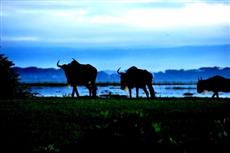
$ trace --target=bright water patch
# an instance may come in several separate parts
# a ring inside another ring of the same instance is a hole
[[[156,93],[156,97],[186,97],[186,92],[189,96],[198,97],[211,97],[213,93],[212,92],[200,93],[202,94],[197,93],[196,89],[196,85],[154,85],[154,89]],[[37,93],[37,96],[46,97],[70,97],[72,92],[72,88],[68,86],[63,86],[61,87],[33,87],[31,88],[33,93]],[[108,95],[112,95],[129,96],[129,92],[120,89],[120,86],[98,86],[97,89],[97,95],[99,96]],[[88,89],[83,86],[79,86],[78,89],[80,96],[89,96]],[[230,98],[230,93],[224,93],[220,92],[219,95],[222,98]],[[142,97],[146,97],[145,93],[141,88],[139,91],[139,96]],[[136,90],[132,88],[132,97],[136,97]]]

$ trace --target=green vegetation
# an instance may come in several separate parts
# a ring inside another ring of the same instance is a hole
[[[92,99],[82,98],[78,99],[66,98],[32,98],[34,99],[14,100],[0,100],[0,117],[1,123],[0,127],[1,135],[1,141],[8,150],[15,149],[23,151],[34,152],[124,152],[125,147],[129,151],[148,150],[152,152],[158,150],[157,152],[174,151],[183,153],[186,152],[196,152],[203,148],[205,152],[208,150],[212,151],[215,147],[222,146],[217,149],[222,149],[230,143],[230,99],[222,99],[216,100],[199,98],[195,99],[166,99],[155,99],[151,100],[145,99]]]

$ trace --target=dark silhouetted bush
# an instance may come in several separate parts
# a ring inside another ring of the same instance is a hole
[[[28,88],[24,87],[19,81],[19,75],[13,69],[14,64],[12,61],[8,60],[8,58],[1,54],[0,55],[0,99],[6,99],[21,98],[26,97],[31,94],[28,92]]]

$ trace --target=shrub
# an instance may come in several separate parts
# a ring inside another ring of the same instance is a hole
[[[14,64],[12,61],[8,60],[9,59],[2,54],[0,54],[0,99],[7,99],[20,98],[25,97],[30,95],[28,89],[19,82],[19,76],[13,68]]]

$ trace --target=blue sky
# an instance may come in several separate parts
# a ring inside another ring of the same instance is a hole
[[[134,65],[154,71],[169,69],[185,69],[198,68],[204,66],[230,66],[230,2],[227,0],[171,0],[168,2],[161,0],[43,0],[39,1],[35,0],[2,0],[1,3],[1,53],[6,54],[18,66],[56,67],[56,60],[61,59],[61,62],[70,62],[72,57],[76,58],[80,63],[89,63],[95,65],[99,70],[110,69],[116,69],[120,67],[126,69],[130,66]]]

